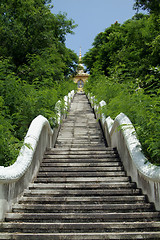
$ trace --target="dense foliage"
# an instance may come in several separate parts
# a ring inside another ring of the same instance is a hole
[[[143,7],[143,9],[147,9],[149,13],[145,15],[138,13],[131,19],[121,25],[117,22],[103,32],[98,34],[93,43],[93,47],[85,55],[83,59],[84,62],[91,74],[91,76],[86,86],[86,91],[93,93],[99,101],[103,99],[107,102],[107,106],[104,109],[105,114],[114,118],[121,112],[124,112],[131,120],[135,127],[144,152],[148,159],[153,163],[160,165],[160,82],[160,15],[158,14],[156,4],[160,5],[159,1],[136,0],[136,7]]]
[[[78,59],[76,54],[65,46],[65,39],[67,33],[72,33],[75,26],[73,20],[68,20],[66,14],[60,14],[56,15],[51,13],[52,6],[49,5],[50,1],[46,0],[1,0],[0,3],[0,87],[0,165],[6,166],[13,163],[17,156],[18,152],[30,123],[37,115],[41,114],[49,119],[53,127],[54,123],[55,111],[54,109],[55,103],[75,87],[72,81],[69,80],[69,75],[75,72]]]
[[[158,0],[136,0],[134,6],[135,9],[138,10],[141,8],[144,10],[146,10],[151,13],[158,14],[159,14],[160,10],[160,1]]]
[[[117,81],[113,81],[113,79],[102,75],[94,74],[89,78],[88,82],[85,87],[85,92],[91,92],[95,96],[98,101],[105,100],[107,105],[102,109],[106,116],[110,116],[114,119],[118,114],[122,112],[126,114],[130,119],[134,126],[136,130],[137,135],[142,145],[143,152],[150,162],[155,164],[160,165],[160,119],[160,97],[156,96],[150,96],[149,94],[145,94],[143,89],[134,89],[132,84],[126,83],[120,83]]]

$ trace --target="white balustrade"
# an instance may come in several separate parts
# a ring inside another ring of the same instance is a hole
[[[141,145],[137,138],[135,129],[128,117],[124,113],[120,113],[114,120],[109,117],[105,118],[104,114],[101,112],[102,108],[106,103],[103,101],[100,102],[97,109],[97,103],[95,104],[93,103],[97,102],[94,96],[92,96],[89,93],[88,98],[94,109],[96,116],[100,120],[101,124],[108,146],[115,148],[117,148],[120,157],[128,176],[131,176],[132,181],[137,183],[137,186],[142,189],[143,193],[147,195],[150,201],[150,202],[154,202],[156,209],[160,211],[160,167],[152,164],[148,161],[142,152]]]
[[[72,100],[74,96],[74,91],[70,91],[72,92],[68,94],[69,95],[64,97],[65,103],[65,111],[62,111],[61,107],[61,103],[59,100],[56,104],[55,108],[57,112],[57,125],[53,130],[51,127],[47,119],[40,115],[33,120],[29,128],[25,138],[23,146],[20,151],[19,155],[15,163],[9,167],[5,167],[1,166],[0,169],[0,221],[3,221],[6,211],[11,210],[13,204],[17,202],[22,195],[24,191],[28,186],[31,181],[35,178],[37,174],[42,160],[45,152],[47,148],[54,147],[58,134],[61,122],[63,118],[62,113],[68,110],[70,106]]]

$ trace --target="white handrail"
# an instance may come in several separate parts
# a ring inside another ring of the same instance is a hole
[[[33,158],[40,138],[41,133],[43,130],[43,128],[46,128],[46,132],[47,130],[49,136],[52,137],[53,133],[53,130],[52,130],[48,121],[44,116],[39,115],[32,121],[28,131],[24,140],[24,144],[20,151],[20,152],[16,161],[14,164],[8,167],[0,167],[0,183],[8,183],[12,181],[16,181],[23,176],[31,164]],[[47,142],[46,145],[48,145]]]
[[[101,109],[105,104],[104,100],[100,102],[97,109],[97,104],[95,98],[89,93],[88,98],[92,105],[94,109],[96,116],[100,120],[108,146],[117,148],[119,154],[123,163],[125,169],[128,175],[132,177],[132,181],[136,182],[138,186],[143,190],[143,193],[147,195],[150,201],[155,203],[156,210],[160,210],[160,167],[152,164],[148,161],[142,152],[141,145],[137,138],[135,129],[129,119],[124,113],[120,113],[114,120],[109,117],[105,118],[103,113],[102,113]]]
[[[19,155],[15,163],[8,167],[0,167],[0,221],[3,221],[6,212],[11,210],[13,203],[17,202],[22,195],[24,191],[24,189],[28,187],[29,183],[35,178],[38,172],[44,153],[48,147],[54,147],[60,126],[63,117],[62,113],[66,112],[69,108],[72,100],[74,96],[74,90],[67,94],[69,95],[64,97],[65,105],[65,110],[61,111],[61,104],[59,100],[55,107],[57,112],[57,127],[52,130],[49,123],[47,119],[40,115],[33,120],[30,126],[26,136],[24,140],[24,144],[20,151]]]
[[[124,113],[120,113],[115,119],[112,127],[111,134],[112,135],[116,129],[116,125],[117,125],[121,126],[122,132],[123,135],[126,142],[127,147],[133,161],[137,168],[144,176],[145,177],[157,182],[160,182],[160,167],[152,164],[149,162],[142,152],[141,144],[140,143],[136,136],[136,131],[130,120]]]

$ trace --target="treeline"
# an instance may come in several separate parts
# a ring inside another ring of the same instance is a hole
[[[136,0],[134,7],[138,10],[141,8],[148,11],[148,14],[136,13],[133,18],[128,20],[122,25],[117,22],[97,35],[93,43],[93,47],[85,54],[83,61],[92,75],[86,85],[86,91],[93,93],[99,101],[103,99],[106,101],[107,105],[104,109],[105,114],[114,118],[121,112],[123,112],[130,118],[136,129],[139,138],[142,145],[143,151],[149,161],[160,166],[160,64],[160,4],[159,0],[147,1],[149,0]]]
[[[49,119],[52,126],[55,124],[55,103],[70,91],[75,88],[73,82],[69,80],[69,75],[74,73],[77,64],[78,58],[76,54],[65,46],[65,42],[66,34],[71,33],[76,26],[73,20],[69,20],[65,14],[56,14],[51,13],[52,6],[50,0],[1,0],[0,3],[0,165],[8,166],[14,162],[21,146],[25,135],[30,123],[37,115],[41,114]]]

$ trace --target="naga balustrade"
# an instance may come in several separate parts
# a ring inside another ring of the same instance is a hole
[[[107,142],[108,146],[115,148],[117,148],[119,155],[123,163],[127,175],[131,177],[132,181],[137,183],[137,186],[142,189],[143,193],[147,195],[149,199],[149,201],[154,203],[156,210],[160,210],[160,167],[152,164],[148,161],[142,152],[141,145],[136,136],[136,132],[130,120],[124,113],[120,113],[114,120],[109,117],[106,118],[102,111],[103,106],[106,105],[106,102],[102,100],[98,105],[95,97],[88,93],[88,98],[95,112],[96,117],[99,119]]]
[[[3,221],[6,212],[12,210],[12,205],[17,202],[22,195],[25,189],[28,187],[29,183],[33,181],[37,174],[44,154],[47,148],[54,147],[58,134],[60,128],[61,120],[65,117],[66,113],[70,106],[72,100],[74,96],[74,90],[67,94],[69,95],[64,97],[64,109],[61,109],[61,103],[59,100],[56,104],[55,109],[57,113],[57,127],[52,129],[47,119],[40,115],[32,121],[25,138],[23,146],[21,149],[17,159],[14,164],[8,167],[0,166],[0,221]]]

